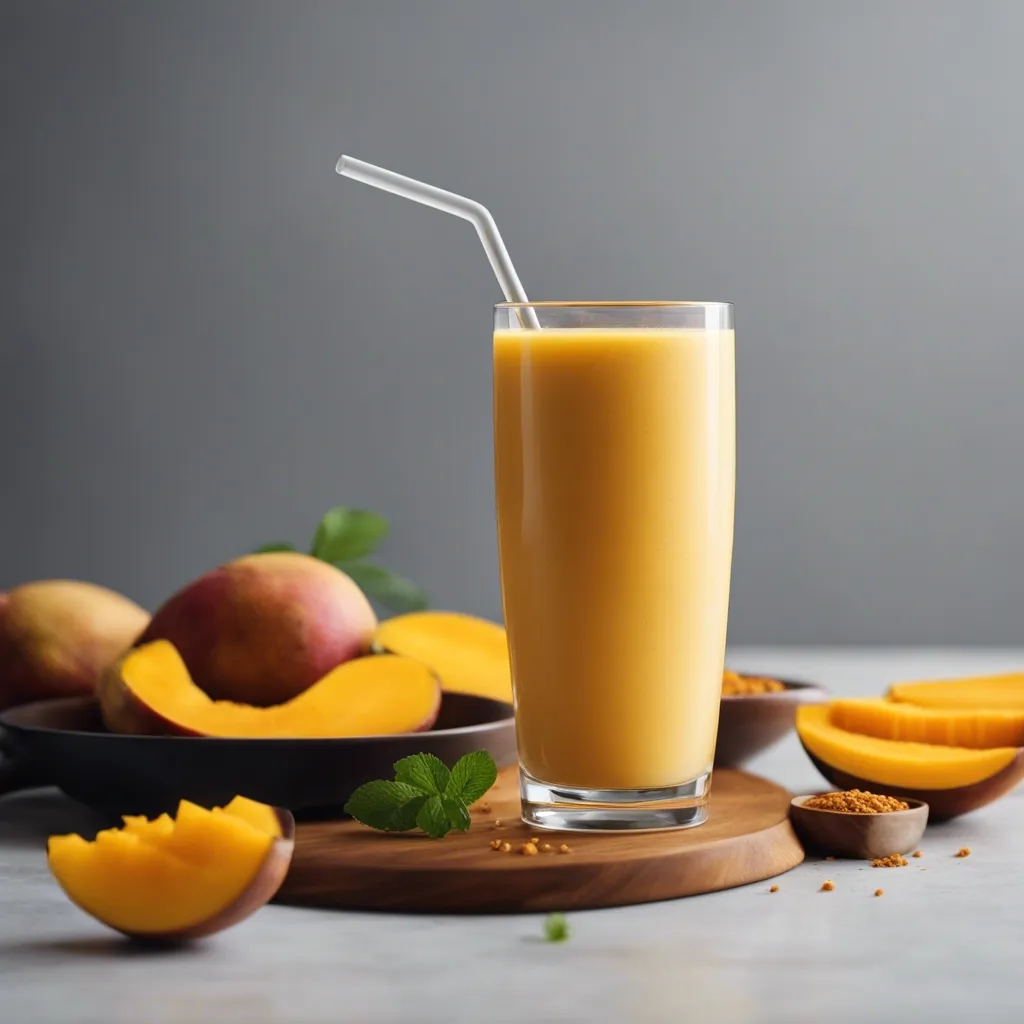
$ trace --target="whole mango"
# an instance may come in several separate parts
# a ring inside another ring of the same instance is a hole
[[[378,619],[366,595],[348,575],[327,562],[299,552],[269,552],[244,556],[213,569],[176,592],[155,613],[138,644],[167,639],[177,648],[194,682],[213,699],[260,706],[271,706],[294,698],[346,660],[369,653]]]
[[[121,653],[130,648],[149,621],[149,614],[132,600],[110,589],[83,581],[56,579],[28,582],[0,594],[0,710],[33,701],[59,697],[94,694],[102,673]]]

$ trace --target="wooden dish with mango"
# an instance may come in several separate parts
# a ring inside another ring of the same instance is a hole
[[[835,699],[823,705],[799,709],[795,726],[803,747],[821,774],[839,789],[859,788],[929,804],[931,821],[948,819],[977,810],[1013,789],[1024,775],[1024,672],[999,675],[893,683],[881,698]]]

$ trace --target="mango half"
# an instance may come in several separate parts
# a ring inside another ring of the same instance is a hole
[[[181,800],[174,819],[167,815],[151,820],[141,817],[125,817],[123,827],[102,830],[91,843],[78,834],[50,836],[47,848],[48,867],[71,902],[107,926],[130,937],[163,942],[179,942],[208,936],[237,924],[271,900],[285,879],[294,849],[294,820],[288,812],[236,796],[226,807],[209,810]]]
[[[176,646],[165,640],[157,640],[127,652],[104,674],[99,687],[100,712],[109,731],[134,734],[264,738],[332,738],[417,732],[430,728],[440,711],[441,685],[428,667],[409,659],[391,655],[359,657],[339,665],[297,697],[277,706],[261,707],[214,700],[195,685]]]
[[[426,611],[403,614],[383,621],[377,626],[372,641],[373,651],[400,655],[424,663],[438,676],[445,691],[465,693],[510,703],[514,700],[506,629],[496,623],[463,613],[446,611]]]

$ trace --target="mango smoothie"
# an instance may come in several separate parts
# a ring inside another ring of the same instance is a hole
[[[589,790],[651,790],[684,785],[709,773],[713,762],[725,650],[732,553],[735,474],[734,332],[731,328],[584,326],[496,330],[493,338],[495,481],[502,594],[513,676],[521,769],[544,785]]]

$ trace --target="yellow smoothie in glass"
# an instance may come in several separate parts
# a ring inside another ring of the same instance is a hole
[[[547,784],[590,789],[646,789],[676,786],[700,776],[712,768],[724,663],[732,552],[735,475],[734,331],[730,329],[579,327],[495,331],[493,340],[495,477],[502,593],[513,675],[520,764],[531,777]]]

